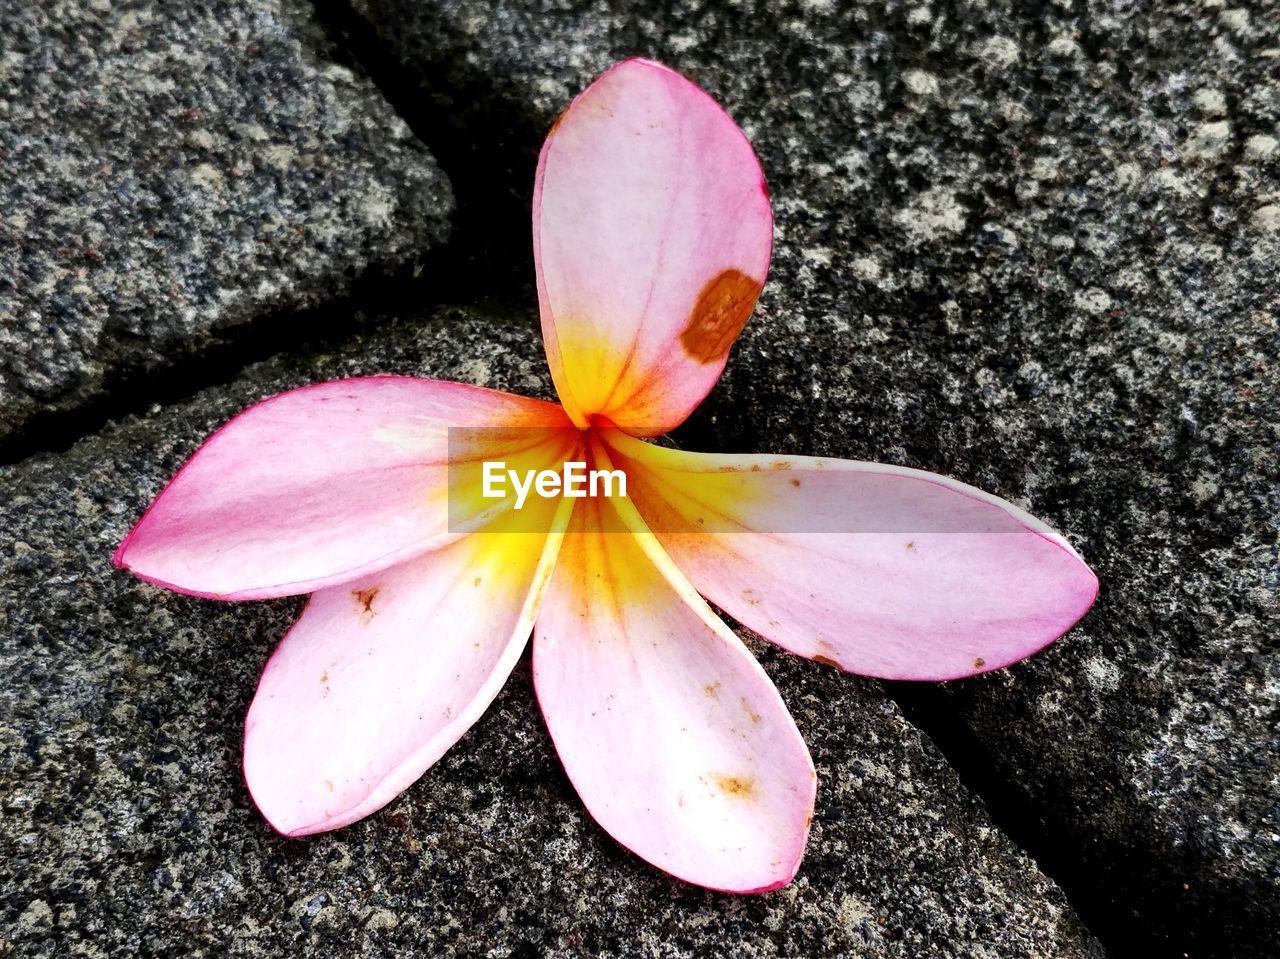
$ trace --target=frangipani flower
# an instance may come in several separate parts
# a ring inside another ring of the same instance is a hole
[[[831,459],[686,453],[644,441],[678,426],[713,386],[764,282],[771,247],[772,215],[760,166],[740,129],[704,92],[664,66],[630,59],[609,70],[574,101],[549,133],[538,165],[533,214],[539,298],[547,354],[561,405],[449,382],[388,376],[324,383],[271,397],[238,415],[200,447],[122,543],[115,560],[142,578],[181,592],[232,601],[311,593],[310,603],[265,666],[245,727],[244,770],[253,799],[272,826],[291,837],[334,829],[373,813],[413,783],[475,722],[500,689],[533,633],[533,675],[538,699],[567,774],[594,818],[625,847],[681,879],[721,890],[764,891],[789,883],[801,860],[814,807],[815,773],[804,742],[770,678],[705,600],[791,652],[869,676],[930,680],[967,676],[1013,663],[1051,642],[1078,621],[1096,595],[1096,578],[1063,538],[1007,502],[950,479],[910,469]],[[476,496],[473,482],[480,463],[554,470],[573,460],[626,475],[627,495],[529,497],[522,510]]]

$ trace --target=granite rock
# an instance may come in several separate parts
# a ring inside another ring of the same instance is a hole
[[[718,389],[681,432],[688,447],[821,453],[891,462],[948,473],[1020,503],[1065,532],[1100,572],[1103,598],[1081,627],[1047,653],[999,675],[954,685],[893,692],[954,744],[954,761],[988,777],[1003,806],[1024,819],[1023,840],[1064,884],[1090,925],[1122,954],[1269,956],[1280,933],[1280,647],[1276,636],[1280,339],[1275,263],[1280,262],[1279,23],[1272,5],[1216,2],[887,4],[708,2],[673,5],[556,0],[514,2],[354,0],[403,70],[462,107],[459,121],[476,143],[496,143],[483,118],[496,112],[525,118],[501,131],[509,188],[528,189],[540,136],[569,98],[617,58],[639,54],[666,61],[712,91],[751,136],[769,177],[778,222],[772,279]]]
[[[733,897],[679,884],[622,850],[587,817],[564,776],[534,703],[526,659],[484,719],[427,776],[379,814],[346,829],[302,841],[278,838],[252,808],[239,767],[242,720],[258,670],[301,604],[293,600],[238,605],[203,601],[156,589],[110,567],[111,550],[165,480],[209,431],[242,406],[273,391],[323,378],[382,372],[446,376],[537,395],[551,392],[539,342],[527,312],[505,318],[446,308],[432,317],[370,324],[351,341],[257,365],[233,383],[111,426],[60,455],[43,455],[0,470],[0,520],[12,536],[0,544],[0,828],[0,936],[22,955],[274,955],[297,947],[347,955],[658,956],[1081,957],[1102,955],[1056,888],[993,824],[925,737],[912,727],[877,685],[758,645],[758,650],[810,743],[821,783],[806,863],[792,887],[764,896]]]
[[[335,61],[328,40],[303,0],[138,3],[103,0],[6,1],[0,4],[0,409],[0,443],[38,414],[74,409],[138,375],[199,351],[256,317],[293,312],[349,288],[352,277],[371,267],[409,267],[445,235],[451,203],[450,187],[432,159],[368,79]]]

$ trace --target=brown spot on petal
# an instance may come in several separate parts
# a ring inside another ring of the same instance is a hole
[[[801,486],[801,480],[796,478],[792,478],[790,482],[792,486],[797,488]]]
[[[986,664],[985,659],[978,657],[973,662],[973,666],[974,670],[983,668]]]
[[[380,586],[374,586],[363,590],[354,590],[352,593],[360,607],[362,612],[370,616],[375,615],[372,609],[372,605],[380,592]]]
[[[758,724],[761,719],[761,715],[754,711],[745,697],[740,697],[740,702],[743,709],[752,724]]]
[[[818,652],[811,656],[814,661],[843,670],[844,668],[837,658],[838,651],[831,643],[824,639],[819,639],[816,644]]]
[[[718,789],[725,794],[739,798],[746,799],[753,797],[756,791],[756,781],[752,778],[746,777],[713,775],[711,778]]]
[[[704,694],[709,698],[717,699],[721,685],[720,681],[716,681],[703,687]]]
[[[708,364],[724,359],[751,312],[763,287],[755,279],[736,269],[730,269],[721,272],[703,287],[680,336],[681,344],[687,354],[699,363]]]
[[[547,133],[547,138],[554,134],[562,122],[567,113],[569,108],[565,107],[555,118]]]

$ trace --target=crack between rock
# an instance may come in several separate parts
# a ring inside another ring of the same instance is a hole
[[[204,389],[232,382],[243,370],[274,355],[336,346],[379,317],[420,313],[445,304],[464,302],[483,309],[486,303],[536,303],[528,210],[538,147],[543,133],[539,123],[512,106],[505,115],[487,114],[485,128],[494,134],[476,137],[476,123],[461,128],[453,121],[452,94],[458,89],[476,90],[492,85],[475,71],[443,58],[430,88],[386,56],[373,28],[344,0],[313,0],[316,20],[331,41],[325,57],[365,75],[431,153],[454,189],[456,206],[450,238],[420,255],[420,267],[406,265],[386,271],[373,264],[343,293],[311,307],[264,310],[245,323],[211,332],[209,346],[160,368],[133,366],[112,371],[86,401],[69,409],[36,413],[12,435],[0,440],[0,467],[14,465],[36,455],[61,453],[115,420],[187,399]],[[523,148],[530,150],[527,183],[508,183],[509,149]],[[466,76],[466,84],[445,84],[448,77]]]
[[[12,435],[0,441],[0,467],[12,466],[37,455],[64,453],[80,440],[97,433],[114,421],[186,400],[203,390],[233,382],[246,368],[279,354],[315,351],[339,346],[363,328],[376,325],[377,318],[424,312],[451,302],[438,290],[428,297],[422,283],[405,271],[400,274],[367,273],[355,282],[349,292],[310,308],[266,311],[245,324],[213,331],[208,347],[158,369],[123,368],[112,372],[96,395],[85,403],[70,409],[36,413]],[[423,257],[427,272],[445,269],[443,258],[429,253]]]
[[[1084,858],[1072,853],[1082,841],[1052,820],[1038,815],[1036,802],[1008,775],[1002,772],[997,758],[986,748],[954,709],[948,708],[934,683],[885,682],[885,691],[912,725],[931,741],[966,789],[982,803],[994,826],[1062,890],[1068,902],[1088,931],[1095,936],[1109,955],[1117,957],[1142,956],[1154,959],[1184,959],[1194,953],[1147,928],[1137,912],[1121,898],[1122,891]]]

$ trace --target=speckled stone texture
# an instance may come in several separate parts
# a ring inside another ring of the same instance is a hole
[[[175,468],[225,418],[262,395],[317,379],[377,372],[438,375],[544,396],[551,388],[531,315],[504,318],[447,308],[431,319],[383,323],[321,353],[266,362],[233,383],[145,417],[127,420],[57,456],[42,456],[0,471],[0,523],[11,534],[0,546],[0,860],[8,877],[0,891],[0,935],[21,955],[274,955],[303,946],[334,955],[636,957],[640,956],[1095,957],[1102,955],[1054,885],[997,830],[932,747],[874,684],[758,646],[810,745],[821,780],[815,822],[803,870],[791,888],[765,896],[736,897],[705,892],[673,881],[615,845],[585,814],[560,768],[534,701],[526,659],[484,720],[406,795],[363,823],[311,840],[286,840],[274,834],[252,808],[240,771],[242,719],[264,659],[298,610],[299,601],[224,605],[163,592],[110,567],[110,551]]]
[[[622,55],[654,55],[708,87],[751,135],[770,180],[778,226],[773,276],[718,390],[683,432],[690,447],[806,452],[880,460],[944,472],[1016,501],[1063,530],[1099,571],[1103,598],[1079,630],[1046,654],[987,680],[897,692],[986,769],[1025,829],[1122,954],[1269,956],[1280,938],[1280,573],[1277,569],[1280,261],[1280,19],[1274,4],[1191,3],[695,3],[658,7],[637,3],[355,0],[400,63],[471,112],[459,115],[475,140],[504,136],[512,183],[531,184],[538,137],[572,94]],[[527,120],[490,136],[483,118],[499,110]],[[456,92],[481,76],[474,100]],[[530,131],[527,143],[510,143],[512,129]]]
[[[431,158],[368,80],[333,62],[328,41],[303,0],[236,0],[129,2],[118,0],[0,0],[0,443],[42,412],[71,410],[140,373],[199,352],[232,327],[313,304],[348,287],[353,276],[368,268],[410,265],[445,235],[451,199],[447,182]]]

